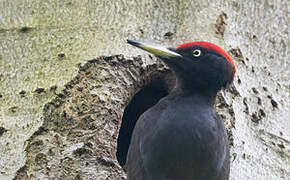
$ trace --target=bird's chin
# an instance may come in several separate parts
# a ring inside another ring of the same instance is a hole
[[[168,59],[164,58],[160,58],[174,73],[175,71],[175,74],[179,76],[180,75],[186,73],[186,69],[183,67],[185,67],[184,64],[181,63],[185,63],[179,58],[176,58],[172,59],[174,58]]]
[[[165,64],[171,68],[175,68],[174,67],[176,63],[176,60],[174,60],[162,57],[156,56],[158,59],[162,60]]]

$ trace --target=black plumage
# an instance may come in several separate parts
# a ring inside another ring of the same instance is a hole
[[[127,157],[126,166],[129,180],[225,180],[229,179],[230,164],[229,157],[229,148],[227,140],[227,135],[223,123],[217,114],[214,107],[216,96],[218,91],[229,86],[232,83],[235,72],[235,68],[231,59],[222,49],[210,43],[202,42],[196,42],[189,44],[181,45],[174,49],[165,48],[137,41],[128,40],[129,43],[152,53],[160,58],[175,72],[177,79],[177,84],[170,94],[162,99],[155,105],[142,114],[135,125]]]

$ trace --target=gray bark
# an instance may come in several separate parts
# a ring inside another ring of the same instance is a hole
[[[189,1],[182,0],[176,1],[165,0],[161,1],[148,0],[134,1],[77,0],[73,1],[46,1],[34,0],[19,1],[1,0],[0,5],[0,170],[0,179],[125,179],[125,174],[115,158],[116,142],[124,109],[136,92],[156,78],[168,76],[172,79],[172,75],[161,62],[145,53],[126,44],[126,38],[156,41],[165,44],[170,45],[199,40],[209,41],[219,45],[229,52],[233,58],[238,70],[234,83],[230,90],[220,93],[218,97],[217,110],[225,121],[231,144],[231,180],[262,179],[277,180],[290,179],[290,102],[289,37],[288,1],[217,0],[209,2],[201,0]]]

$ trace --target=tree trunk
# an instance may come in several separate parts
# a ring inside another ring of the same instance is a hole
[[[188,1],[152,0],[124,1],[87,0],[43,1],[38,0],[16,1],[5,0],[0,3],[0,143],[0,179],[126,179],[126,175],[121,166],[125,161],[128,138],[139,115],[168,93],[174,84],[174,74],[159,60],[140,50],[126,44],[126,38],[155,41],[172,46],[181,43],[200,40],[213,42],[228,51],[233,58],[238,70],[233,86],[227,91],[219,94],[216,107],[227,127],[231,149],[231,180],[262,179],[277,180],[290,179],[290,110],[289,30],[288,9],[289,3],[285,1],[259,1],[243,0],[215,1],[207,2],[202,0]]]

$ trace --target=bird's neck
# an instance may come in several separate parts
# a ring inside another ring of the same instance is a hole
[[[204,87],[201,87],[194,85],[186,83],[183,81],[179,79],[178,78],[175,86],[171,93],[171,96],[181,96],[188,97],[197,98],[201,100],[211,106],[214,106],[215,103],[218,90],[216,89]]]

